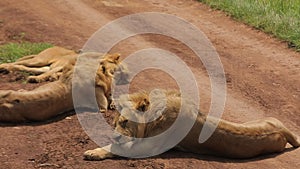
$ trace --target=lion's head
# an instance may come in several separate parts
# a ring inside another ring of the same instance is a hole
[[[115,116],[113,124],[114,124],[115,128],[116,131],[121,134],[118,138],[117,136],[115,139],[119,139],[121,135],[126,136],[140,138],[144,137],[144,132],[142,128],[140,128],[146,124],[138,123],[143,121],[143,114],[149,107],[149,101],[148,94],[145,92],[139,92],[141,93],[132,94],[128,96],[125,95],[121,96],[117,103],[118,103],[118,109],[122,111]],[[118,141],[120,140],[115,140]]]
[[[113,53],[115,54],[107,54],[101,59],[100,64],[102,67],[102,72],[106,75],[114,78],[116,86],[117,85],[121,85],[130,83],[129,82],[129,70],[128,70],[126,65],[121,63],[120,60],[120,56],[122,56],[118,53]]]
[[[101,59],[100,60],[100,69],[99,67],[98,72],[100,71],[102,73],[106,76],[110,77],[114,77],[114,75],[119,66],[120,62],[120,60],[119,60],[121,55],[118,53],[114,53],[116,54],[109,54],[103,55],[105,56]]]
[[[118,109],[121,111],[115,117],[114,121],[115,131],[117,131],[117,137],[114,137],[118,143],[121,139],[127,139],[128,142],[128,136],[132,138],[144,138],[157,135],[169,128],[177,117],[178,109],[178,105],[180,108],[180,93],[173,91],[155,91],[150,93],[148,92],[144,92],[136,93],[128,95],[121,96],[117,102]],[[173,98],[171,102],[167,102],[169,97]]]

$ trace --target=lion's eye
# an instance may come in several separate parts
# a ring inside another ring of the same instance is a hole
[[[120,122],[119,123],[122,128],[125,128],[128,121],[129,120],[124,120]]]

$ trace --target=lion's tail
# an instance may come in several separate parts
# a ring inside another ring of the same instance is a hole
[[[286,138],[288,143],[289,143],[295,148],[300,147],[300,142],[296,135],[291,132],[290,130],[285,127],[283,129],[283,133]]]
[[[271,118],[267,118],[270,119],[266,121],[269,121],[274,127],[275,125],[278,130],[279,128],[280,133],[285,137],[286,141],[290,144],[295,148],[300,147],[300,141],[295,134],[291,131],[279,120],[275,118],[269,117]]]

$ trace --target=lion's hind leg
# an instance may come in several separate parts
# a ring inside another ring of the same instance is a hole
[[[41,74],[46,72],[49,71],[50,68],[48,66],[42,67],[29,67],[22,65],[7,64],[3,64],[1,65],[0,66],[0,73],[7,73],[11,72],[20,71],[27,72],[33,74]]]
[[[37,76],[29,76],[27,79],[28,82],[33,83],[39,83],[47,81],[54,81],[58,80],[60,76],[63,69],[63,67],[57,67],[55,68],[54,68],[44,73]]]
[[[29,56],[25,56],[18,59],[14,62],[10,63],[6,63],[0,64],[0,73],[8,73],[12,71],[16,71],[14,70],[19,68],[19,66],[14,66],[17,65],[22,65],[24,68],[24,65],[20,63],[25,62],[27,62],[33,60],[36,55],[27,55]],[[15,68],[16,67],[18,68]]]
[[[49,64],[50,64],[48,59],[46,58],[34,57],[30,57],[32,58],[28,57],[27,60],[25,55],[25,59],[22,59],[17,61],[12,64],[17,65],[22,65],[28,67],[40,67],[49,66]]]
[[[27,55],[29,56],[24,56],[18,59],[17,60],[16,62],[27,60],[32,59],[38,55]]]
[[[36,55],[28,55],[30,56],[25,56],[19,59],[15,62],[9,63],[4,63],[0,65],[0,73],[6,73],[18,71],[23,71],[35,74],[40,74],[46,71],[43,67],[48,66],[48,63],[42,63],[39,58],[38,60],[36,57]]]

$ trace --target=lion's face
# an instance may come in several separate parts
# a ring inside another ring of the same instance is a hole
[[[115,127],[115,131],[116,131],[121,134],[125,136],[133,137],[137,137],[137,133],[138,127],[139,124],[131,120],[134,119],[138,119],[138,117],[132,114],[131,114],[130,118],[128,118],[129,114],[125,115],[126,114],[122,115],[119,114],[115,119],[114,122]],[[124,111],[121,113],[125,113]]]
[[[115,139],[118,143],[122,139],[127,139],[126,136],[134,138],[142,138],[144,137],[145,129],[146,124],[142,123],[137,123],[139,122],[143,122],[144,118],[144,112],[148,110],[150,104],[148,99],[148,95],[145,93],[140,93],[138,94],[132,94],[128,97],[126,96],[122,97],[121,96],[118,102],[119,111],[120,109],[122,111],[116,115],[113,124],[114,122],[115,131],[122,135],[118,135]]]
[[[120,59],[119,61],[121,55],[119,53],[116,53],[112,54],[106,54],[100,63],[100,64],[102,67],[102,72],[106,75],[110,77],[113,77],[116,83],[116,85],[121,85],[130,83],[129,82],[129,72],[126,66],[126,65],[120,63]]]
[[[123,115],[118,114],[116,118],[114,119],[115,133],[114,138],[113,138],[115,142],[120,143],[126,143],[133,140],[135,138],[142,138],[144,135],[144,129],[141,128],[142,124],[135,122],[136,121],[140,118],[138,114],[132,114],[132,112],[131,110],[129,115],[126,111],[127,110],[123,110],[122,113]],[[134,118],[134,122],[133,120]]]
[[[145,92],[135,93],[128,96],[121,96],[117,103],[118,108],[121,112],[117,114],[114,120],[115,131],[116,131],[122,135],[137,138],[145,138],[151,136],[157,135],[165,131],[173,123],[177,116],[175,112],[173,115],[173,111],[178,112],[173,108],[171,108],[167,115],[168,117],[170,114],[170,119],[165,117],[164,112],[169,108],[165,108],[164,104],[161,104],[165,101],[165,97],[170,97],[175,98],[176,102],[180,103],[180,93],[173,91],[156,91],[152,94]],[[123,138],[119,136],[117,139]]]
[[[115,141],[122,143],[126,142],[131,141],[135,138],[147,138],[159,135],[169,129],[177,118],[178,113],[181,105],[181,95],[179,92],[171,90],[162,90],[156,89],[149,92],[142,92],[126,95],[120,96],[119,100],[116,101],[118,109],[121,113],[115,116],[114,123],[116,133],[120,133],[117,136]],[[167,102],[167,99],[172,100]]]
[[[104,75],[105,73],[105,75],[110,77],[114,77],[114,75],[119,66],[120,62],[119,60],[120,56],[120,54],[116,53],[114,54],[106,54],[100,62],[100,67],[101,65],[102,70],[101,70]]]

